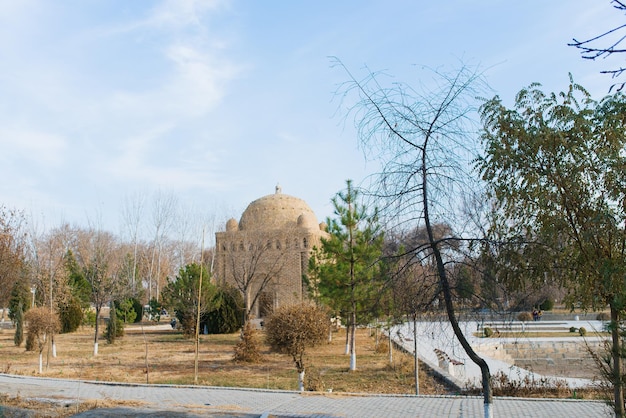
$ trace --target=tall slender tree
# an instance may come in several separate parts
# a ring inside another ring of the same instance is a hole
[[[418,88],[393,80],[387,83],[386,74],[368,71],[363,78],[358,79],[338,60],[334,62],[348,75],[348,81],[341,86],[338,93],[344,103],[355,96],[355,103],[349,103],[347,114],[353,116],[361,144],[367,154],[376,156],[381,164],[381,171],[372,178],[371,196],[379,200],[381,211],[389,226],[423,228],[426,232],[427,244],[416,251],[431,259],[436,271],[447,316],[455,335],[470,358],[481,370],[485,417],[493,416],[492,404],[491,377],[488,365],[472,348],[459,325],[448,267],[456,259],[447,251],[453,248],[449,242],[471,239],[463,228],[466,223],[459,215],[463,196],[473,189],[470,163],[477,147],[477,125],[474,117],[477,106],[476,99],[485,89],[485,83],[479,72],[467,66],[451,72],[433,71],[419,80],[430,80]],[[442,223],[456,226],[446,237],[436,238],[435,226]]]
[[[350,180],[346,180],[346,190],[338,193],[332,200],[336,217],[327,220],[330,237],[321,239],[321,247],[311,259],[309,283],[314,286],[314,292],[334,310],[342,313],[348,320],[349,339],[347,347],[350,355],[350,370],[356,370],[356,328],[362,315],[365,315],[378,295],[380,288],[380,267],[378,263],[382,254],[384,236],[381,229],[376,211],[372,214],[368,214],[364,205],[359,202],[359,193]]]

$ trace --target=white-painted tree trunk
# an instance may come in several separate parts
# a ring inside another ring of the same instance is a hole
[[[484,403],[484,418],[493,418],[493,416],[492,403]]]
[[[39,374],[42,374],[43,372],[43,355],[42,351],[40,351],[39,356]]]
[[[303,372],[299,372],[298,376],[299,382],[299,391],[302,392],[304,391],[304,383],[305,371],[301,371]]]
[[[94,342],[94,346],[93,353],[94,356],[98,355],[98,342]]]
[[[53,338],[52,345],[52,354],[53,358],[56,358],[57,356],[57,348],[56,343]]]
[[[356,370],[356,352],[353,351],[350,355],[350,370],[352,371]]]

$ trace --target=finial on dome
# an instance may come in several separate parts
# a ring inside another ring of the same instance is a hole
[[[275,194],[281,194],[282,192],[282,188],[279,183],[278,185],[277,183],[275,190]]]

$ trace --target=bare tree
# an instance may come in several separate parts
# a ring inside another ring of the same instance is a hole
[[[112,300],[119,291],[119,284],[117,274],[119,259],[117,250],[118,246],[115,237],[110,233],[97,229],[77,230],[77,260],[82,269],[86,279],[91,287],[91,301],[95,309],[94,355],[98,355],[98,342],[100,315],[102,309],[108,302]]]
[[[580,41],[575,38],[568,45],[576,48],[580,50],[582,58],[590,60],[605,59],[614,54],[620,54],[626,52],[626,48],[621,47],[622,43],[626,38],[626,24],[622,24],[600,34],[584,40]],[[621,76],[626,70],[624,66],[617,67],[619,68],[601,71],[601,73],[611,75],[613,79]],[[626,2],[619,0],[611,0],[613,7],[620,12],[626,12]],[[621,91],[624,87],[626,83],[619,83],[611,86],[610,90],[617,86],[617,91]]]
[[[273,278],[279,275],[283,268],[284,262],[282,249],[272,248],[274,240],[268,238],[267,242],[256,240],[242,241],[236,252],[229,252],[227,258],[226,281],[234,284],[237,289],[242,293],[244,302],[243,313],[244,326],[251,319],[252,309],[260,303],[261,294],[271,285]]]
[[[154,229],[154,234],[151,258],[150,267],[150,274],[148,278],[148,291],[149,299],[155,298],[159,300],[161,284],[166,282],[167,270],[163,276],[162,261],[162,255],[166,239],[173,220],[177,203],[175,196],[171,194],[165,194],[160,192],[155,195],[152,208],[152,221]]]
[[[353,115],[361,143],[367,155],[374,155],[381,163],[381,171],[373,178],[371,194],[378,201],[382,216],[398,225],[412,225],[426,230],[427,243],[421,253],[433,261],[448,318],[455,335],[470,359],[481,368],[484,402],[485,417],[492,417],[492,396],[489,367],[485,360],[476,353],[463,333],[458,321],[447,265],[455,261],[449,251],[449,242],[462,240],[463,219],[455,218],[459,211],[460,203],[459,197],[472,188],[470,170],[475,153],[472,147],[477,145],[472,116],[476,110],[475,97],[480,94],[483,81],[480,74],[465,66],[449,75],[439,71],[429,72],[433,78],[430,86],[417,90],[406,84],[394,81],[384,86],[385,74],[368,71],[363,79],[357,79],[339,60],[334,63],[348,74],[348,81],[340,87],[338,94],[345,100],[352,94],[356,95],[356,104],[348,106],[348,114]],[[435,226],[442,223],[458,226],[458,231],[440,239],[435,235]]]
[[[130,236],[132,248],[132,266],[131,289],[134,293],[137,288],[137,271],[139,244],[140,246],[139,237],[140,229],[142,224],[141,222],[144,216],[145,196],[140,194],[136,195],[125,200],[122,212],[122,218]]]
[[[4,319],[6,313],[10,295],[16,281],[20,279],[21,273],[24,268],[27,244],[26,219],[25,215],[19,211],[0,206],[0,305],[3,309],[3,314],[2,319]]]

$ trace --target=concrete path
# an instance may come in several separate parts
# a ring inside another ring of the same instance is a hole
[[[438,361],[435,349],[442,350],[455,359],[463,363],[458,369],[457,376],[441,373],[447,378],[461,388],[465,387],[469,384],[477,387],[481,386],[481,372],[478,366],[471,361],[456,338],[451,327],[448,322],[417,322],[417,349],[419,358],[433,369],[443,371],[438,366]],[[544,376],[487,356],[482,354],[489,366],[492,377],[501,372],[513,381],[529,379],[538,381],[545,378],[566,383],[572,389],[596,386],[596,383],[588,379],[574,378],[559,376]],[[601,321],[543,321],[526,324],[526,330],[531,331],[557,327],[567,330],[571,327],[579,328],[584,325],[589,331],[602,330],[603,325]],[[465,336],[474,349],[480,353],[486,349],[500,345],[506,338],[483,338],[477,337],[473,334],[479,327],[477,322],[470,321],[460,323]],[[413,324],[406,323],[395,327],[391,331],[391,338],[412,354],[414,349],[413,334]],[[582,337],[558,337],[559,341],[571,340],[580,342]],[[554,338],[532,338],[532,341],[554,341]],[[586,340],[595,341],[599,338],[589,335]]]
[[[387,418],[422,417],[426,418],[449,417],[483,417],[483,398],[448,396],[392,396],[360,395],[282,391],[232,389],[228,388],[191,386],[124,384],[31,377],[0,374],[0,394],[27,398],[54,399],[71,407],[76,401],[115,399],[121,401],[141,401],[144,406],[130,410],[123,408],[107,411],[102,410],[78,415],[83,417],[106,416],[154,416],[273,417],[324,417]],[[593,401],[504,398],[496,398],[494,402],[494,417],[547,417],[551,418],[568,417],[598,417],[611,416],[611,409],[605,403]],[[4,413],[0,407],[0,417]]]

